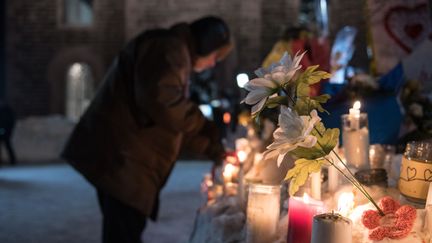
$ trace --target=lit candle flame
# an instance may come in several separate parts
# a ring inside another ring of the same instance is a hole
[[[351,211],[353,210],[354,206],[354,195],[352,192],[346,193],[348,192],[345,192],[341,194],[338,199],[338,209],[339,213],[343,216],[348,217]]]
[[[224,178],[231,180],[233,174],[235,169],[235,166],[231,164],[230,165],[229,163],[225,165],[223,173]]]
[[[310,198],[308,194],[306,193],[304,193],[303,196],[303,201],[305,204],[309,204],[310,200]]]
[[[246,152],[241,150],[242,151],[239,151],[237,152],[237,156],[240,162],[241,163],[242,163],[246,160],[247,156],[247,153]]]
[[[353,107],[353,109],[359,110],[361,108],[361,104],[360,101],[355,101]]]

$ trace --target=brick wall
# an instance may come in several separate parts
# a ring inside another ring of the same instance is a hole
[[[65,72],[52,76],[57,80],[49,80],[50,67],[58,69],[60,67],[51,61],[62,62],[62,60],[54,57],[62,56],[61,52],[67,52],[77,46],[84,47],[94,55],[98,55],[102,65],[107,66],[125,40],[123,31],[124,21],[124,4],[120,1],[114,0],[94,1],[95,19],[93,27],[85,29],[81,28],[71,28],[61,27],[58,22],[60,0],[40,0],[36,1],[16,0],[7,0],[7,19],[6,60],[7,98],[19,116],[40,115],[62,112],[63,107],[53,106],[52,103],[63,103],[64,96],[60,99],[53,97],[53,94],[64,92],[64,82]],[[69,58],[69,63],[63,61],[64,71],[72,62],[86,60],[88,53],[83,52]],[[53,91],[53,87],[58,89]]]
[[[261,62],[281,33],[281,30],[288,25],[295,22],[298,14],[299,0],[275,0],[271,1],[255,0],[233,0],[229,1],[209,0],[205,1],[197,0],[149,0],[145,1],[135,0],[128,0],[126,3],[126,34],[127,38],[131,38],[144,29],[156,27],[167,27],[178,21],[190,21],[205,15],[215,15],[220,16],[226,20],[229,25],[232,32],[235,43],[235,52],[226,65],[232,65],[226,69],[230,69],[229,74],[225,75],[226,79],[231,79],[231,86],[234,82],[236,71],[247,71],[251,72],[260,66]]]
[[[232,0],[228,1],[212,0],[128,0],[124,1],[112,0],[93,0],[95,12],[95,22],[93,27],[85,29],[73,28],[63,28],[58,25],[58,6],[62,0],[40,0],[36,1],[16,0],[6,0],[7,18],[6,58],[7,98],[20,116],[39,115],[64,112],[64,77],[67,67],[74,62],[83,61],[90,64],[95,72],[95,79],[100,80],[113,58],[124,43],[142,30],[155,27],[167,27],[178,21],[190,21],[204,15],[217,15],[223,17],[228,23],[232,31],[236,46],[235,50],[225,64],[224,85],[235,87],[235,74],[240,71],[251,72],[260,66],[263,58],[269,51],[285,27],[296,23],[301,0]],[[354,56],[353,64],[361,65],[367,63],[366,48],[366,30],[363,1],[354,1],[332,0],[329,4],[330,10],[331,34],[335,32],[348,23],[359,28],[359,34],[356,42],[357,50]]]

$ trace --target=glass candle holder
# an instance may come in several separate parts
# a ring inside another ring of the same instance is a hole
[[[432,180],[432,141],[412,141],[407,144],[402,160],[399,180],[398,184],[400,192],[409,200],[415,202],[424,203],[427,197],[429,185]]]
[[[280,208],[280,185],[251,184],[250,184],[249,188],[247,208],[246,237],[246,242],[251,243],[273,242],[276,238],[277,225],[279,220]]]
[[[369,140],[368,119],[366,113],[362,113],[356,116],[349,114],[342,115],[342,141],[346,160],[349,166],[354,168],[358,170],[363,169],[369,169]]]

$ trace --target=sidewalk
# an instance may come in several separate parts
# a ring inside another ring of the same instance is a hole
[[[47,165],[25,165],[14,167],[0,167],[0,243],[22,243],[26,242],[63,243],[100,243],[101,227],[101,215],[98,208],[94,189],[78,174],[66,164],[49,164]],[[150,222],[144,234],[143,242],[150,243],[155,242],[159,243],[186,242],[192,229],[195,213],[202,202],[199,190],[200,182],[204,173],[208,172],[211,166],[210,162],[192,161],[183,162],[179,161],[176,166],[171,177],[161,195],[161,208],[158,223]]]

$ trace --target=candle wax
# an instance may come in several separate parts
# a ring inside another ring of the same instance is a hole
[[[280,190],[279,186],[273,186],[265,185],[261,188],[258,184],[257,187],[250,187],[249,192],[247,210],[247,221],[246,242],[253,243],[272,242],[276,237],[277,224],[279,220],[280,206]]]
[[[342,136],[343,134],[343,144],[345,156],[348,164],[358,169],[365,169],[369,168],[369,133],[368,128],[364,127],[358,130],[344,130]]]

